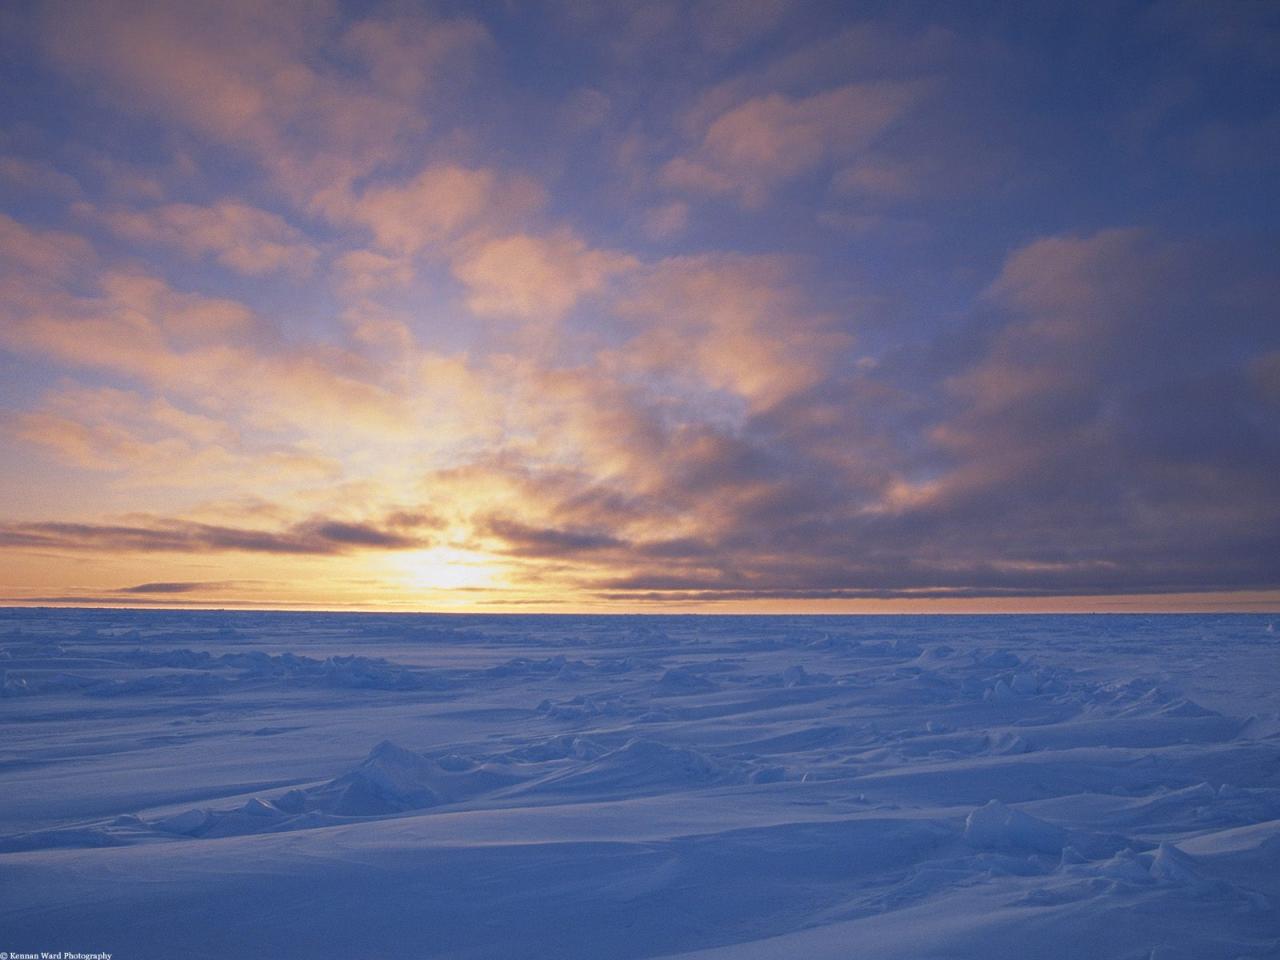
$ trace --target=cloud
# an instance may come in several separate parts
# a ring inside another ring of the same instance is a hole
[[[1176,33],[1192,52],[1209,60],[1225,59],[1274,65],[1280,50],[1280,19],[1273,8],[1266,4],[1229,6],[1221,11],[1211,11],[1189,0],[1161,0],[1143,11],[1144,27],[1153,35]]]
[[[575,90],[559,108],[559,123],[571,134],[580,134],[597,129],[605,123],[612,108],[611,98],[600,90],[588,87]]]
[[[68,363],[110,369],[155,379],[191,377],[200,363],[194,362],[183,370],[177,369],[182,358],[226,365],[231,351],[225,341],[249,331],[253,324],[252,312],[233,300],[180,293],[152,276],[110,271],[99,278],[99,296],[87,298],[41,290],[10,304],[12,313],[4,336],[9,346],[39,351]]]
[[[126,594],[178,594],[222,589],[236,584],[236,581],[182,581],[180,582],[150,582],[119,588],[116,592]]]
[[[706,48],[717,53],[728,54],[774,31],[797,6],[797,0],[707,0],[694,5],[690,19],[698,37]]]
[[[611,65],[627,70],[644,69],[656,72],[677,71],[688,72],[690,62],[719,62],[737,55],[785,28],[788,15],[800,6],[793,0],[641,0],[626,4],[581,0],[556,0],[548,6],[559,27],[581,42],[590,42]]]
[[[581,555],[624,546],[622,541],[606,532],[578,529],[535,528],[510,519],[492,518],[483,528],[484,533],[498,538],[503,544],[504,550],[518,556],[531,556],[540,558]]]
[[[71,198],[78,197],[82,191],[79,182],[73,177],[44,160],[33,160],[11,155],[0,155],[0,181],[5,181],[28,194],[48,194],[59,197]]]
[[[669,383],[660,393],[638,387],[678,364],[644,349],[659,320],[676,332],[695,385],[715,382],[715,367],[699,367],[698,328],[708,337],[721,310],[740,350],[744,317],[780,317],[774,354],[784,353],[799,300],[760,263],[680,262],[641,299],[643,324],[625,352],[581,369],[522,374],[539,408],[531,445],[430,484],[448,502],[457,488],[475,492],[477,545],[552,566],[542,572],[566,588],[614,599],[692,600],[1018,597],[1266,588],[1280,541],[1261,517],[1280,517],[1280,500],[1269,478],[1280,465],[1280,436],[1264,409],[1277,336],[1264,323],[1266,297],[1213,331],[1202,324],[1245,288],[1256,292],[1247,267],[1139,230],[1111,230],[1090,235],[1046,237],[1013,251],[964,328],[950,331],[927,349],[900,350],[871,365],[807,362],[808,373],[764,405],[718,408],[701,393],[686,407]]]
[[[1226,309],[1244,266],[1200,247],[1171,244],[1143,231],[1109,230],[1086,236],[1050,236],[1011,253],[986,297],[1000,311],[979,357],[943,381],[950,407],[930,429],[948,464],[927,507],[913,513],[928,522],[946,550],[957,550],[953,537],[963,536],[1026,561],[1114,564],[1105,577],[1081,585],[1101,589],[1103,580],[1150,588],[1189,587],[1197,575],[1220,586],[1256,586],[1256,564],[1276,549],[1259,518],[1280,516],[1280,499],[1263,478],[1280,464],[1280,434],[1261,416],[1247,380],[1252,361],[1276,335],[1267,332],[1259,306]],[[1000,536],[982,532],[998,516]]]
[[[370,250],[352,250],[338,257],[333,264],[340,274],[338,282],[339,288],[345,295],[357,297],[372,295],[386,290],[406,287],[415,280],[416,273],[408,257],[389,256]]]
[[[997,41],[981,34],[967,35],[954,28],[935,23],[906,26],[898,17],[860,18],[786,52],[757,71],[750,71],[735,79],[732,85],[736,90],[754,84],[786,89],[823,86],[851,79],[908,81],[947,73],[976,57],[988,62],[1004,54]]]
[[[468,289],[467,304],[476,314],[531,320],[557,320],[571,310],[583,297],[600,292],[612,276],[634,269],[638,262],[626,254],[592,249],[571,231],[562,229],[547,235],[514,234],[487,241],[454,262],[453,271]]]
[[[170,553],[193,554],[231,552],[288,555],[337,555],[360,549],[398,550],[420,548],[429,544],[430,539],[371,524],[312,518],[279,530],[264,530],[158,518],[144,524],[107,524],[52,522],[0,523],[0,547],[33,550],[86,551],[104,553]]]
[[[1013,18],[854,18],[845,10],[768,0],[511,5],[454,17],[329,0],[49,3],[17,18],[44,24],[13,78],[38,111],[3,135],[0,178],[18,185],[11,216],[0,216],[0,344],[7,353],[4,429],[18,464],[5,477],[7,549],[62,554],[61,564],[121,564],[96,591],[143,599],[238,566],[339,555],[376,570],[384,553],[425,545],[492,557],[523,596],[698,599],[1010,596],[1275,585],[1280,459],[1280,344],[1262,178],[1184,178],[1219,124],[1233,129],[1230,169],[1265,169],[1271,118],[1261,90],[1259,20],[1231,16],[1186,49],[1188,77],[1119,158],[1114,107],[1082,115],[1101,89],[1062,65],[1081,51],[1023,39]],[[1133,61],[1105,60],[1134,34],[1084,30],[1086,46],[1145,103],[1172,69],[1140,43]],[[1114,21],[1164,36],[1203,25],[1203,16],[1175,3]],[[145,565],[185,551],[201,558],[190,573],[150,574]],[[1104,228],[1119,203],[1132,221],[1182,225],[1176,238],[1149,227]],[[564,55],[563,83],[547,85],[537,64]]]
[[[639,276],[619,303],[618,312],[636,324],[636,334],[621,352],[621,362],[665,379],[685,380],[685,389],[726,391],[741,397],[754,407],[768,406],[822,379],[848,341],[806,298],[784,259],[766,257],[700,256],[667,258]]]
[[[39,354],[73,366],[125,375],[171,396],[179,396],[224,418],[236,417],[262,431],[303,428],[315,434],[395,434],[406,429],[404,398],[383,381],[388,373],[355,351],[321,343],[283,344],[275,327],[238,301],[178,291],[154,276],[109,270],[99,277],[94,295],[84,296],[46,288],[21,290],[6,303],[10,312],[0,338],[9,348]]]
[[[869,146],[919,99],[922,89],[914,82],[884,81],[846,85],[807,97],[795,98],[779,93],[755,97],[725,111],[710,121],[693,153],[671,159],[662,169],[662,178],[671,186],[698,193],[732,194],[747,206],[760,206],[774,186]]]
[[[237,428],[228,419],[189,409],[164,397],[107,387],[94,389],[69,387],[45,394],[38,408],[8,415],[6,425],[18,438],[54,451],[65,461],[81,468],[119,475],[121,485],[188,487],[195,483],[254,484],[267,489],[293,483],[332,480],[341,475],[341,463],[301,444],[275,443]]]
[[[407,182],[374,184],[355,196],[335,195],[325,201],[329,215],[368,227],[380,249],[399,254],[411,254],[454,242],[466,233],[489,224],[507,224],[520,221],[545,203],[545,193],[534,180],[521,176],[502,176],[492,170],[447,164],[427,166]]]
[[[477,20],[461,17],[455,19],[433,20],[420,16],[408,15],[384,19],[374,18],[357,21],[346,30],[339,42],[342,49],[352,54],[368,70],[373,88],[408,102],[418,98],[434,84],[472,69],[477,56],[491,52],[494,42],[485,26]]]
[[[689,204],[679,201],[659,205],[646,213],[643,222],[645,234],[653,240],[665,240],[682,233],[686,228],[689,216]]]
[[[891,162],[870,158],[866,158],[837,172],[832,182],[832,188],[837,193],[861,197],[900,199],[908,199],[917,196],[921,189],[922,172],[920,163]]]
[[[110,209],[100,212],[99,217],[116,234],[139,243],[177,249],[194,258],[211,256],[229,269],[249,275],[260,275],[283,271],[299,276],[310,275],[319,256],[319,250],[304,238],[302,233],[279,216],[235,201],[223,201],[208,207],[186,204],[170,204],[146,210]]]
[[[9,272],[19,273],[24,279],[51,282],[66,280],[78,270],[95,262],[94,250],[85,238],[63,231],[33,229],[0,212],[0,277]]]
[[[325,0],[284,0],[268,9],[246,0],[221,0],[193,5],[131,0],[105,0],[101,3],[49,2],[44,7],[43,43],[52,62],[67,73],[99,86],[120,107],[159,116],[213,143],[244,150],[264,167],[277,185],[299,201],[350,182],[398,156],[409,137],[420,135],[427,125],[422,98],[434,85],[451,80],[491,47],[487,31],[476,20],[405,16],[389,20],[369,18],[343,25],[336,4]]]
[[[1273,403],[1280,403],[1280,350],[1268,352],[1257,357],[1251,362],[1250,369],[1251,378],[1260,394],[1266,399]]]

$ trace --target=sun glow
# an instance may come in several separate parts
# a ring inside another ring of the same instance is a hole
[[[391,559],[398,575],[406,587],[416,590],[466,590],[500,588],[504,585],[504,572],[500,562],[488,554],[451,547],[436,547],[400,554]]]

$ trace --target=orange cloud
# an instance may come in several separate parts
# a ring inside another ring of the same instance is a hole
[[[9,425],[19,439],[51,449],[66,461],[82,468],[118,474],[121,486],[162,486],[187,489],[216,483],[227,486],[256,486],[264,491],[287,488],[298,483],[333,480],[343,472],[339,462],[297,444],[275,443],[259,435],[248,439],[230,420],[183,408],[164,397],[111,388],[70,388],[47,395],[39,409],[13,415]]]
[[[491,222],[508,223],[519,219],[541,206],[545,198],[543,191],[534,181],[523,177],[501,177],[493,171],[452,165],[428,166],[411,180],[402,183],[372,186],[356,197],[335,197],[327,204],[330,215],[368,227],[381,249],[397,253],[414,253],[455,239],[466,230]]]
[[[653,239],[659,240],[668,239],[683,232],[687,226],[689,214],[688,203],[677,201],[660,205],[646,213],[643,224],[646,235]]]
[[[126,375],[176,395],[185,396],[221,416],[239,415],[261,429],[304,428],[321,436],[402,433],[409,428],[402,400],[383,380],[383,375],[373,363],[353,351],[315,343],[291,348],[278,343],[270,326],[238,302],[176,291],[158,279],[141,274],[109,272],[100,278],[98,296],[78,297],[62,292],[20,290],[9,301],[11,316],[0,335],[11,348],[38,352],[64,363]]]
[[[431,538],[412,532],[406,532],[393,525],[387,528],[371,523],[314,517],[279,530],[233,527],[158,518],[138,523],[97,524],[56,522],[0,524],[0,547],[23,549],[47,549],[113,552],[153,552],[195,554],[211,552],[236,552],[293,555],[334,555],[362,549],[411,549],[429,545]]]
[[[767,407],[822,378],[826,366],[845,345],[845,338],[831,330],[830,319],[807,305],[783,261],[765,257],[704,257],[671,258],[658,264],[635,283],[619,310],[640,326],[634,339],[624,347],[625,363],[678,378],[693,378],[692,386],[730,392],[745,399],[752,407]]]
[[[65,279],[78,268],[91,264],[95,259],[93,248],[84,238],[67,232],[32,229],[0,212],[0,277],[5,273],[17,273],[24,281]]]
[[[475,20],[408,16],[388,21],[367,18],[336,34],[338,6],[330,0],[282,0],[267,7],[244,0],[219,0],[198,4],[105,0],[99,3],[52,2],[47,5],[43,39],[54,62],[69,72],[94,80],[120,103],[164,116],[213,141],[246,150],[263,164],[278,186],[303,203],[324,191],[341,190],[378,165],[395,158],[408,135],[422,132],[428,123],[421,110],[423,91],[442,78],[450,78],[489,47],[488,32]]]
[[[81,186],[75,178],[57,169],[47,162],[35,161],[11,155],[0,155],[0,180],[7,181],[26,192],[36,194],[42,193],[62,197],[75,197],[81,194]]]
[[[194,258],[209,255],[228,268],[244,274],[258,275],[282,271],[304,276],[311,272],[319,255],[318,249],[304,238],[301,232],[276,215],[235,201],[223,201],[208,207],[185,204],[170,204],[146,210],[110,209],[98,215],[114,233],[134,241],[177,249]]]
[[[369,250],[353,250],[342,255],[333,262],[338,272],[338,288],[346,296],[366,296],[390,289],[405,287],[413,281],[415,272],[409,258],[387,255]]]
[[[920,163],[894,162],[883,159],[865,158],[838,171],[832,182],[833,190],[841,194],[882,199],[904,199],[916,196],[921,188],[922,172]]]
[[[479,54],[492,51],[493,42],[488,30],[477,20],[466,18],[433,20],[420,16],[402,16],[389,19],[366,19],[355,23],[341,36],[340,47],[355,56],[369,72],[371,84],[377,90],[407,102],[421,96],[431,85],[470,68]]]
[[[601,291],[610,277],[635,268],[638,261],[624,254],[591,249],[571,231],[562,229],[545,236],[522,234],[509,235],[485,242],[456,261],[453,266],[454,274],[469,288],[468,305],[477,314],[520,318],[555,320],[567,313],[582,297]]]
[[[736,195],[747,206],[761,205],[774,185],[871,144],[921,96],[918,83],[885,81],[850,84],[804,98],[794,98],[778,93],[752,98],[718,115],[710,122],[693,152],[667,162],[661,176],[671,186],[700,193]]]

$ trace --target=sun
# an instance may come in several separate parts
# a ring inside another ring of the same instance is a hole
[[[391,560],[406,588],[417,590],[449,590],[496,588],[503,586],[503,570],[490,554],[452,547],[435,547],[397,555]]]

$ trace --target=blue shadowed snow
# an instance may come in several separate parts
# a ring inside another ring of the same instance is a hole
[[[1273,616],[843,617],[508,617],[0,609],[0,951],[106,951],[123,960],[178,957],[755,958],[1067,958],[1254,960],[1280,956],[1280,635]]]

